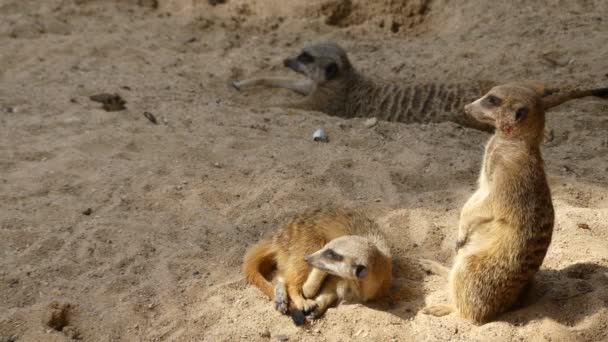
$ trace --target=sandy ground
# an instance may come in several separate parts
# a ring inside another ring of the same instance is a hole
[[[401,78],[403,82],[534,79],[594,86],[608,85],[608,2],[603,0],[471,1],[329,1],[232,0],[213,6],[203,0],[134,0],[126,1],[62,0],[0,0],[0,341],[146,341],[327,340],[600,341],[608,338],[608,101],[585,99],[557,107],[548,117],[551,140],[542,147],[556,210],[555,237],[524,308],[505,314],[497,321],[477,327],[450,315],[439,319],[418,313],[425,304],[446,300],[445,281],[422,273],[414,261],[421,256],[451,262],[459,210],[474,189],[486,134],[448,123],[432,125],[385,123],[366,129],[363,119],[344,120],[319,113],[263,107],[274,101],[298,98],[286,91],[255,90],[240,94],[226,86],[228,81],[246,76],[287,74],[280,61],[308,41],[335,40],[347,48],[354,64],[364,73],[382,78]],[[395,292],[392,300],[368,305],[343,305],[328,311],[325,317],[304,328],[295,328],[287,317],[279,315],[262,293],[241,280],[240,265],[245,248],[301,209],[324,204],[364,208],[373,215],[392,242],[395,256]],[[127,102],[125,111],[106,112],[89,95],[118,92]],[[330,143],[311,142],[311,133],[320,126],[330,134]],[[157,126],[142,116],[147,110],[159,120]]]

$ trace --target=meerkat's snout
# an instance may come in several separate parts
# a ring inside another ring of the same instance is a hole
[[[313,267],[331,274],[347,278],[353,278],[349,271],[348,263],[344,256],[333,250],[332,248],[325,246],[324,248],[316,252],[306,256],[304,260],[306,263]]]
[[[304,261],[311,266],[323,270],[328,269],[323,261],[323,256],[322,251],[319,251],[312,254],[305,256]]]
[[[283,62],[284,66],[298,73],[302,74],[306,74],[303,69],[301,63],[295,58],[286,58]]]
[[[480,98],[469,104],[465,105],[464,110],[466,114],[471,117],[480,122],[488,124],[495,126],[495,118],[491,110],[498,107],[502,104],[502,100],[494,95],[489,94],[485,96]]]
[[[466,114],[470,116],[472,115],[471,113],[471,109],[472,103],[465,105],[464,110]]]

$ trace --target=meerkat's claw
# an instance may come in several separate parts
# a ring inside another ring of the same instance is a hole
[[[240,82],[238,81],[233,81],[229,83],[231,84],[230,85],[235,89],[238,91],[242,90],[241,89]]]
[[[450,305],[446,304],[437,304],[439,305],[435,305],[427,307],[422,310],[422,313],[433,316],[440,317],[447,315],[453,312],[454,308]]]
[[[457,252],[468,243],[468,236],[462,239],[458,239],[456,242],[455,247],[455,251]]]
[[[306,300],[306,301],[302,309],[301,309],[305,316],[308,316],[315,311],[318,307],[317,303],[313,300]]]
[[[317,304],[319,305],[315,305],[315,306],[307,315],[308,318],[314,320],[320,318],[324,314],[328,307],[321,304]]]
[[[443,277],[447,278],[448,275],[450,271],[449,268],[446,267],[435,261],[427,259],[418,259],[419,263],[422,269],[428,273],[431,274],[439,275]]]
[[[314,320],[320,318],[323,314],[318,306],[314,310],[307,315],[308,318]]]
[[[275,301],[275,309],[281,313],[283,314],[287,314],[288,310],[288,303],[284,302]]]

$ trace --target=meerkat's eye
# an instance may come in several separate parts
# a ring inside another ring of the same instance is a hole
[[[327,249],[323,254],[326,258],[337,261],[340,261],[344,258],[331,249]]]
[[[359,265],[355,266],[355,274],[357,277],[358,278],[363,278],[367,275],[368,271],[367,267],[363,265]]]
[[[515,120],[517,121],[521,121],[525,119],[526,118],[529,111],[528,108],[524,107],[522,107],[517,110],[515,114]]]
[[[297,57],[297,60],[302,63],[307,64],[314,62],[314,57],[309,54],[310,53],[304,52]]]
[[[325,77],[327,80],[331,80],[335,78],[338,72],[338,65],[335,63],[330,63],[325,69]]]
[[[485,104],[489,107],[495,107],[499,106],[502,102],[503,101],[499,98],[493,95],[488,95],[484,100]]]

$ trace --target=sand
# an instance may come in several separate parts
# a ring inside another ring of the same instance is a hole
[[[608,101],[585,99],[559,106],[548,115],[549,140],[542,147],[557,214],[553,242],[524,306],[480,327],[451,315],[440,319],[419,313],[426,304],[446,301],[445,280],[422,272],[415,261],[421,256],[451,263],[459,211],[474,189],[487,134],[451,124],[405,124],[381,122],[369,129],[362,119],[345,120],[320,113],[264,106],[299,97],[284,90],[255,89],[241,94],[226,85],[232,80],[255,75],[294,75],[283,68],[281,60],[309,41],[334,40],[345,46],[359,71],[380,78],[399,78],[404,82],[533,79],[593,86],[607,86],[608,4],[605,0],[472,1],[329,1],[231,0],[214,6],[203,0],[96,1],[92,0],[0,0],[0,341],[260,341],[269,340],[310,341],[425,341],[442,340],[483,341],[608,341]],[[368,305],[344,305],[330,309],[324,317],[303,328],[295,328],[288,317],[279,315],[260,291],[244,283],[239,272],[245,248],[298,211],[325,204],[362,208],[377,220],[392,243],[395,256],[395,286],[393,299]],[[115,92],[126,101],[126,110],[106,111],[88,96]],[[329,134],[330,143],[312,142],[311,135],[320,126]],[[151,112],[157,125],[143,116]]]

